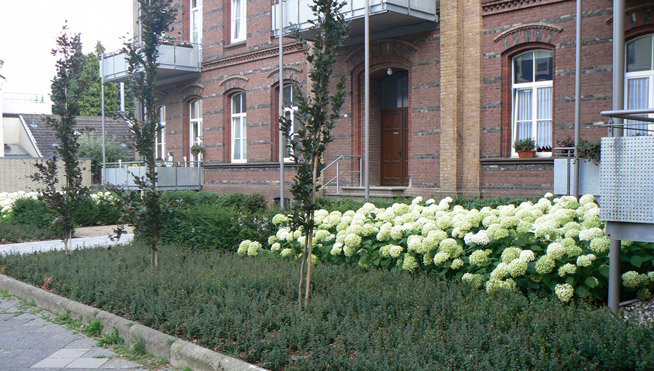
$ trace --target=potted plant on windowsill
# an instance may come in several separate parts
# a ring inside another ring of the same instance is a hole
[[[533,138],[525,138],[516,140],[514,144],[514,148],[517,153],[519,158],[534,158],[536,150],[535,142]]]
[[[191,153],[195,156],[196,156],[201,153],[202,154],[204,155],[206,151],[204,147],[202,145],[196,144],[191,147]]]

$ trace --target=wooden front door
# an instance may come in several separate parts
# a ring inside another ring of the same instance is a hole
[[[381,185],[386,186],[404,186],[408,184],[408,124],[408,108],[381,109],[382,122],[381,139]]]

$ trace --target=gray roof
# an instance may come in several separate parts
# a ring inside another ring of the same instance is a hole
[[[48,158],[55,152],[55,148],[57,141],[54,130],[47,124],[46,117],[59,117],[54,115],[32,114],[20,114],[31,133],[42,156]],[[134,153],[134,144],[133,135],[129,126],[126,120],[105,117],[105,134],[106,140],[117,142],[124,145]],[[78,116],[76,119],[76,130],[81,133],[87,132],[94,137],[101,137],[102,133],[102,124],[100,116]]]

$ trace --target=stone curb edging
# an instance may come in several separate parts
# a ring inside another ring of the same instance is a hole
[[[100,321],[105,329],[115,328],[128,345],[132,345],[143,338],[147,351],[158,357],[164,357],[175,367],[189,367],[195,371],[213,370],[236,371],[266,371],[264,369],[237,359],[199,346],[194,344],[163,333],[159,331],[136,323],[115,315],[74,301],[0,274],[0,289],[6,290],[13,295],[26,300],[33,300],[36,306],[56,313],[66,309],[72,318],[81,320],[82,324],[95,320]]]

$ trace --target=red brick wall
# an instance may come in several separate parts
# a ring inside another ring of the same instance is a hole
[[[247,2],[247,41],[233,45],[229,42],[229,1],[203,0],[203,74],[198,78],[162,86],[167,110],[167,146],[177,161],[188,152],[188,105],[182,91],[191,84],[202,85],[204,139],[206,154],[205,190],[219,192],[262,192],[269,198],[278,197],[277,133],[275,88],[277,81],[277,39],[271,35],[271,1],[257,0]],[[552,190],[553,168],[551,159],[531,160],[509,160],[511,115],[511,57],[519,51],[538,46],[554,50],[554,141],[572,135],[574,118],[575,0],[543,0],[538,2],[481,1],[481,105],[480,160],[459,154],[463,168],[481,167],[480,191],[481,196],[535,196]],[[379,185],[380,136],[379,81],[387,67],[409,71],[409,186],[406,195],[430,195],[441,191],[442,168],[441,161],[441,31],[434,30],[372,42],[371,47],[371,81],[370,184]],[[598,113],[611,107],[611,0],[585,0],[583,24],[582,135],[583,139],[598,139],[607,132],[601,125],[606,119]],[[325,158],[327,164],[340,155],[363,155],[363,44],[344,47],[336,65],[334,80],[345,76],[347,97]],[[240,89],[247,93],[248,165],[230,164],[229,94]],[[627,1],[627,37],[653,31],[651,6],[633,8],[638,1]],[[285,72],[285,80],[298,82],[305,91],[307,68],[302,50],[291,47],[293,40],[286,39],[285,64],[294,68]],[[188,1],[177,0],[180,20],[175,26],[180,38],[189,39]],[[341,170],[359,170],[359,159],[340,162]],[[358,175],[350,175],[340,181],[358,185]],[[286,182],[292,182],[293,172],[287,171]],[[327,179],[335,174],[335,168],[326,173]],[[460,143],[473,143],[475,139],[466,138]],[[508,33],[502,34],[519,26],[527,26]],[[513,6],[495,6],[501,3]]]

